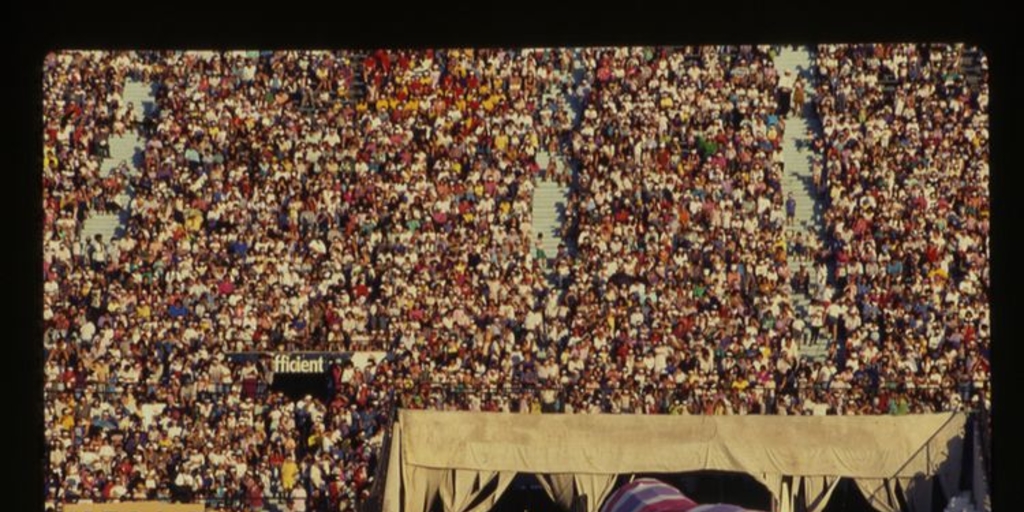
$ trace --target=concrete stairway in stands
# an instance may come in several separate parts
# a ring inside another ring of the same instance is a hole
[[[103,242],[108,242],[113,238],[121,224],[119,214],[92,214],[84,221],[81,233],[80,240],[84,243],[95,238],[95,234],[101,234]]]
[[[961,71],[964,75],[966,81],[973,91],[978,91],[985,76],[983,61],[985,57],[977,47],[967,47],[963,53],[960,61]]]
[[[265,510],[268,512],[287,512],[290,510],[287,504],[288,498],[273,496],[265,498],[264,503]]]
[[[140,172],[144,149],[144,140],[136,130],[127,130],[123,135],[110,137],[109,142],[110,155],[101,162],[99,173],[104,178],[117,168],[125,165],[127,177]],[[122,218],[130,207],[131,198],[126,189],[116,196],[116,202],[123,209],[118,213],[106,213],[94,212],[84,221],[80,238],[83,242],[93,239],[96,234],[101,234],[104,241],[109,242],[113,239],[122,223]],[[133,105],[133,115],[137,124],[141,124],[142,120],[155,109],[155,99],[152,84],[128,80],[123,90],[123,101]]]
[[[536,153],[536,162],[539,169],[546,170],[553,159],[556,174],[569,178],[568,186],[560,184],[547,176],[535,183],[532,209],[533,219],[533,238],[535,242],[539,234],[543,235],[542,248],[547,258],[551,259],[557,256],[558,245],[563,244],[568,255],[574,256],[576,251],[575,240],[563,240],[561,234],[566,220],[566,209],[570,193],[578,181],[578,166],[568,158],[564,140],[560,142],[560,150],[553,155],[542,149]],[[546,90],[541,98],[543,104],[553,101],[563,109],[574,126],[578,127],[582,113],[582,105],[576,94],[577,85],[583,80],[583,67],[577,51],[574,56],[572,69],[565,90],[558,86],[553,85]]]
[[[824,206],[817,196],[813,183],[811,165],[813,154],[809,132],[819,133],[821,128],[812,101],[814,93],[811,68],[813,60],[809,49],[803,46],[795,50],[785,46],[775,60],[775,65],[779,72],[790,71],[793,76],[802,76],[806,82],[804,108],[799,114],[792,110],[785,122],[783,146],[784,172],[782,186],[785,199],[791,194],[796,203],[794,223],[786,227],[786,236],[789,241],[800,231],[806,239],[813,238],[822,239],[824,232],[822,215]],[[804,293],[793,291],[790,298],[796,315],[806,318],[811,298]],[[817,344],[802,347],[801,354],[815,360],[825,356],[825,344],[823,340]],[[790,271],[795,275],[804,264],[811,275],[811,282],[815,281],[812,261],[798,261],[794,254],[790,254],[788,260]]]
[[[543,179],[536,182],[533,194],[532,205],[532,217],[533,241],[537,240],[538,236],[543,236],[541,247],[547,259],[552,259],[557,255],[558,245],[562,242],[561,235],[561,229],[564,218],[568,189],[549,179]],[[540,150],[535,158],[540,169],[546,169],[553,157],[546,152]],[[561,167],[566,165],[561,157],[555,156],[555,167]]]
[[[348,91],[348,96],[344,101],[355,103],[364,101],[366,94],[366,85],[363,78],[364,69],[363,64],[367,56],[366,52],[353,52],[350,56],[351,67],[353,76],[351,85]]]
[[[153,84],[131,80],[127,80],[124,89],[124,100],[133,104],[134,109],[135,121],[140,122],[154,111],[156,107]]]

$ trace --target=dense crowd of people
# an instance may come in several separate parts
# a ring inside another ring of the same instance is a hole
[[[580,181],[570,209],[578,226],[578,257],[570,259],[570,283],[564,297],[568,307],[568,359],[589,371],[570,373],[570,382],[586,391],[609,385],[623,395],[612,403],[613,410],[659,412],[657,388],[685,401],[696,394],[721,395],[727,407],[764,409],[767,389],[776,384],[777,365],[796,367],[797,350],[782,351],[792,337],[785,252],[781,239],[781,129],[775,95],[777,75],[766,49],[745,47],[731,54],[709,47],[695,53],[620,48],[584,56],[591,89],[578,131],[573,135],[572,152],[580,167]],[[576,409],[586,397],[581,390],[568,400]]]
[[[346,510],[367,499],[393,407],[525,412],[723,414],[886,414],[961,409],[988,398],[988,237],[986,85],[975,91],[957,71],[960,47],[820,46],[814,104],[823,121],[816,180],[827,199],[827,240],[806,258],[835,268],[834,281],[816,284],[811,319],[798,318],[789,300],[795,282],[786,261],[805,252],[786,242],[781,148],[787,113],[803,101],[803,84],[775,68],[769,47],[321,52],[64,52],[48,56],[44,76],[44,299],[48,501],[168,499],[238,510],[262,509],[273,496],[288,510]],[[274,371],[265,359],[235,360],[229,353],[381,350],[389,355],[367,368],[331,367],[326,398],[290,398],[273,387]],[[531,199],[537,179],[556,180],[571,189],[558,254],[539,255],[531,224]],[[112,136],[135,132],[146,142],[143,158],[100,173]],[[115,240],[80,237],[90,214],[121,212],[125,220]],[[140,123],[123,94],[127,79],[153,85],[155,108]],[[801,344],[814,336],[830,341],[829,357],[816,363],[800,356]],[[538,154],[564,155],[570,166],[538,165]]]
[[[816,101],[824,128],[819,141],[828,207],[825,214],[828,246],[825,257],[835,268],[834,292],[820,297],[826,322],[838,335],[830,362],[852,378],[853,391],[864,387],[855,381],[883,382],[911,405],[960,407],[960,400],[989,400],[989,215],[988,192],[989,165],[987,81],[980,77],[974,86],[960,67],[966,51],[963,45],[892,44],[888,45],[823,45],[818,47],[817,68],[821,92]]]

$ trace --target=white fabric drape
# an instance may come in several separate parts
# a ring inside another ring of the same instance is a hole
[[[406,483],[405,504],[403,512],[428,512],[436,499],[445,470],[404,465],[404,475],[403,479]]]
[[[383,512],[400,512],[401,504],[401,471],[402,467],[401,462],[401,432],[402,430],[400,422],[394,422],[391,434],[392,439],[389,447],[388,465],[382,507]]]
[[[515,472],[501,472],[454,469],[444,471],[441,477],[439,492],[445,512],[470,512],[477,509],[488,510],[503,493],[514,477]],[[497,478],[498,480],[497,488],[471,509],[471,505],[479,498],[489,484]]]
[[[778,500],[779,496],[781,496],[782,475],[771,473],[761,473],[763,474],[757,475],[762,483],[766,486],[773,499]]]
[[[548,496],[566,512],[571,511],[574,494],[574,479],[572,474],[563,474],[540,474],[536,475],[538,481]]]
[[[788,477],[782,477],[780,488],[778,494],[778,512],[793,512],[796,510],[797,494],[800,493],[800,478]]]
[[[778,507],[775,512],[793,512],[793,504],[790,503],[790,482],[783,480],[778,487],[778,493],[771,493],[777,501],[778,499]]]
[[[439,493],[445,512],[464,512],[473,499],[477,496],[482,488],[495,474],[494,472],[455,469],[445,471],[440,482]]]
[[[876,478],[856,478],[854,481],[870,505],[882,512],[897,512],[899,508],[894,492],[888,479]]]
[[[574,479],[578,495],[583,495],[587,496],[587,512],[597,512],[614,487],[617,475],[591,474],[575,474]]]
[[[915,457],[928,440],[943,446],[955,432],[944,428],[949,422],[963,424],[964,415],[951,413],[896,416],[733,416],[502,414],[494,413],[401,410],[405,464],[435,468],[455,468],[549,474],[568,473],[595,474],[666,473],[712,470],[744,472],[753,475],[768,473],[803,476],[840,474],[852,478],[914,477],[918,472],[929,474],[924,460]]]
[[[477,512],[462,510],[481,498],[468,496],[491,481],[480,475],[522,472],[545,475],[539,479],[551,498],[563,508],[570,509],[576,496],[587,495],[587,512],[596,512],[611,491],[617,474],[652,473],[676,473],[711,470],[743,472],[761,478],[777,501],[779,512],[793,512],[794,496],[805,476],[805,497],[814,512],[825,505],[838,475],[853,479],[874,507],[883,512],[898,510],[896,487],[902,479],[916,508],[930,498],[926,483],[911,482],[919,475],[958,484],[964,414],[956,413],[886,416],[817,417],[733,416],[535,415],[401,410],[392,446],[401,446],[399,465],[405,499],[390,485],[385,488],[384,512],[427,512],[438,495],[444,471],[461,470],[481,473],[467,483],[457,475],[448,475],[446,510],[450,512]],[[394,463],[399,454],[391,453],[389,461]],[[395,471],[389,467],[389,484]]]
[[[517,473],[508,471],[502,471],[497,473],[497,487],[475,506],[466,512],[487,512],[491,510],[510,485]]]
[[[819,512],[824,509],[840,480],[840,476],[830,476],[822,477],[815,476],[811,477],[804,477],[803,481],[805,496],[805,505],[807,512]]]

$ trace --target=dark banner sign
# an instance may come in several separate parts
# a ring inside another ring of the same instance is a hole
[[[305,396],[312,396],[326,400],[330,397],[332,388],[331,371],[333,366],[351,363],[356,369],[364,369],[388,358],[388,353],[384,352],[237,352],[226,354],[229,360],[236,363],[260,361],[270,369],[273,375],[270,385],[271,390],[282,392],[295,399]]]
[[[350,361],[356,368],[364,368],[369,365],[383,360],[389,356],[386,352],[241,352],[228,354],[229,361],[240,362],[268,359],[272,371],[276,374],[316,374],[328,372],[333,364],[342,364]]]

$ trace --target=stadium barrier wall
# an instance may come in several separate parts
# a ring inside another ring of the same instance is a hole
[[[149,501],[147,502],[128,502],[106,503],[87,503],[65,504],[63,507],[64,512],[205,512],[205,506],[202,504],[192,504],[170,503],[155,501]]]

